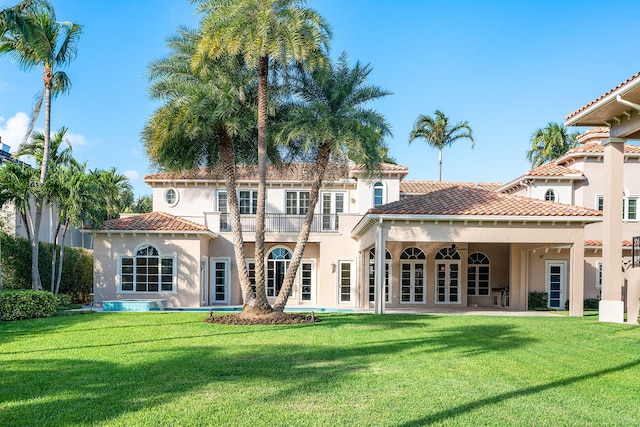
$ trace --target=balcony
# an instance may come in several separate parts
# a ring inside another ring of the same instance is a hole
[[[292,215],[267,213],[265,216],[265,232],[282,233],[298,233],[304,222],[304,215]],[[311,232],[320,233],[336,233],[339,229],[339,218],[338,214],[316,214],[314,216],[311,228]],[[256,232],[256,215],[241,215],[242,232]],[[229,215],[221,212],[220,217],[220,232],[226,232],[231,231],[231,225]]]

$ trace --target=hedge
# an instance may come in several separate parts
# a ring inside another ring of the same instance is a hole
[[[0,233],[1,247],[0,261],[2,268],[2,281],[3,289],[31,289],[31,250],[29,240]],[[73,301],[82,303],[88,300],[89,295],[92,291],[93,277],[93,252],[82,248],[65,247],[60,292],[70,295]],[[52,244],[41,242],[39,248],[39,264],[40,274],[44,289],[50,289],[51,277],[51,257],[53,248]]]
[[[53,293],[46,291],[20,290],[4,290],[0,292],[0,320],[7,321],[47,317],[51,317],[55,315],[57,310],[57,301],[56,297]]]

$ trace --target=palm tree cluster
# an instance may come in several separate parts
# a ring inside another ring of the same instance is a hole
[[[45,107],[43,145],[39,180],[33,187],[44,187],[49,169],[49,163],[51,120],[51,103],[53,98],[69,91],[71,85],[69,77],[62,69],[74,60],[77,53],[77,41],[82,32],[82,26],[72,22],[57,21],[54,6],[47,0],[23,0],[14,6],[0,11],[0,55],[7,55],[18,63],[25,71],[40,67],[43,72],[43,89],[37,96],[29,126],[23,142],[26,143],[32,132],[44,101]],[[42,188],[36,188],[33,192],[36,209],[31,236],[32,260],[32,282],[34,290],[41,288],[38,264],[38,240],[40,232],[40,226],[44,205],[42,195],[47,192]]]
[[[124,210],[131,191],[131,186],[126,177],[116,172],[115,168],[104,170],[88,170],[86,164],[79,163],[73,158],[71,146],[65,136],[68,130],[64,127],[52,135],[50,142],[50,152],[47,175],[44,185],[39,185],[39,174],[37,168],[33,168],[23,162],[4,162],[0,168],[0,206],[10,202],[19,213],[26,230],[29,239],[33,241],[36,228],[33,213],[33,201],[40,199],[50,207],[54,226],[53,239],[54,246],[51,269],[51,292],[57,293],[60,287],[61,271],[64,254],[64,244],[69,227],[80,228],[86,227],[99,228],[103,221]],[[16,154],[18,158],[30,157],[34,159],[37,167],[42,166],[44,156],[45,136],[42,132],[34,132],[28,142],[20,146]]]
[[[229,217],[234,238],[234,249],[245,313],[261,314],[284,310],[308,237],[325,171],[329,162],[349,158],[364,164],[374,174],[388,153],[383,139],[391,133],[384,117],[369,107],[369,103],[389,93],[366,82],[372,68],[357,63],[351,67],[344,53],[334,64],[329,58],[330,29],[325,20],[302,0],[193,0],[202,19],[197,29],[180,28],[168,41],[169,55],[149,65],[150,97],[163,103],[148,120],[142,134],[146,152],[153,163],[162,170],[202,167],[219,167],[227,188]],[[265,283],[265,204],[267,164],[298,158],[313,159],[314,165],[310,205],[280,292],[273,307],[267,301]],[[236,164],[257,164],[258,184],[255,254],[255,292],[249,281],[236,190]]]

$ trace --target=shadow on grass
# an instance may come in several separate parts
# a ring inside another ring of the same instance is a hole
[[[144,324],[158,325],[138,316],[139,339],[117,342],[22,351],[16,361],[6,357],[0,368],[0,425],[20,425],[29,424],[57,426],[76,424],[96,424],[108,422],[123,415],[172,403],[188,394],[212,385],[222,394],[217,398],[225,400],[224,387],[257,387],[265,383],[275,385],[270,398],[294,401],[312,391],[330,393],[350,375],[374,373],[386,356],[413,358],[416,353],[454,352],[460,356],[513,349],[528,345],[536,340],[522,336],[511,324],[466,325],[444,329],[432,327],[425,317],[401,316],[378,317],[357,315],[327,316],[320,324],[249,327],[203,325],[202,335],[189,328],[186,335],[149,337],[144,331]],[[58,352],[82,350],[71,357],[50,359],[41,355],[54,350]],[[236,404],[255,406],[255,395],[236,396]],[[286,337],[286,330],[293,332],[304,327],[306,333],[296,335],[298,341]],[[264,333],[273,333],[257,345],[251,340]],[[109,328],[87,328],[94,333],[102,330],[108,339]],[[185,339],[194,339],[193,345],[173,343]],[[430,417],[406,425],[418,425],[422,422],[429,422]],[[73,319],[53,323],[68,326]],[[236,340],[227,341],[224,336],[238,336]],[[41,335],[46,338],[50,328],[45,328]],[[354,327],[358,333],[345,333]],[[448,412],[439,416],[445,420]]]
[[[534,395],[547,390],[566,386],[588,380],[601,377],[608,374],[628,370],[635,367],[640,366],[640,360],[627,363],[586,374],[571,377],[547,383],[542,385],[524,388],[501,394],[461,405],[404,423],[398,424],[397,427],[417,427],[436,424],[441,424],[445,421],[473,411],[485,406],[495,405],[513,398],[520,398],[524,396]]]

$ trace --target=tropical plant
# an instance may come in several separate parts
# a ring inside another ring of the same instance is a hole
[[[37,120],[43,101],[45,105],[44,134],[44,147],[41,165],[39,184],[43,186],[48,172],[51,120],[51,102],[54,97],[69,91],[71,85],[70,80],[66,73],[60,69],[67,65],[75,58],[77,51],[77,41],[82,31],[82,26],[72,22],[58,22],[53,5],[47,0],[25,0],[16,6],[0,11],[0,54],[7,54],[17,62],[23,69],[28,70],[38,67],[43,69],[44,90],[37,96],[31,121],[25,137],[26,142]],[[32,273],[33,289],[41,288],[38,266],[38,243],[43,204],[43,200],[36,196],[36,213],[32,238]]]
[[[273,308],[281,312],[285,308],[309,235],[325,172],[331,159],[342,158],[356,159],[372,174],[380,170],[380,163],[387,156],[383,138],[390,135],[390,128],[384,117],[373,109],[368,108],[369,103],[391,93],[376,86],[368,85],[367,80],[372,68],[368,65],[363,66],[358,62],[352,67],[348,64],[347,56],[343,53],[336,63],[308,72],[301,70],[292,80],[294,91],[295,102],[291,109],[289,120],[284,122],[276,135],[276,139],[284,145],[299,144],[304,152],[311,152],[316,159],[313,167],[309,206],[280,291]]]
[[[95,169],[89,172],[98,183],[104,207],[102,220],[106,220],[118,218],[120,213],[124,211],[131,202],[131,192],[132,186],[128,179],[125,175],[118,173],[116,166],[105,170]]]
[[[265,216],[267,149],[268,94],[270,70],[276,67],[286,67],[294,63],[301,63],[311,66],[324,62],[325,52],[330,36],[330,31],[327,23],[316,11],[305,6],[304,0],[194,0],[199,5],[198,12],[203,13],[202,27],[203,37],[199,45],[198,53],[194,59],[194,65],[198,66],[206,57],[217,58],[226,55],[241,55],[248,67],[257,71],[258,85],[257,143],[258,147],[258,192],[256,224],[255,261],[256,302],[252,307],[258,312],[268,312],[272,310],[266,297],[264,262],[265,254]]]
[[[457,123],[454,125],[449,124],[449,119],[442,111],[436,110],[433,117],[426,115],[419,115],[414,124],[414,126],[409,138],[410,143],[417,139],[424,139],[430,146],[439,150],[439,181],[442,181],[442,152],[445,146],[451,146],[457,139],[469,139],[473,148],[475,142],[472,135],[472,130],[467,121]]]
[[[540,166],[545,163],[552,161],[561,157],[579,144],[577,138],[580,133],[576,131],[571,133],[566,127],[559,123],[550,121],[546,127],[535,130],[530,139],[531,145],[531,149],[527,152],[526,157],[531,163],[533,168]]]
[[[153,200],[151,195],[143,195],[136,197],[138,198],[133,198],[133,195],[131,193],[132,202],[125,208],[124,212],[131,213],[147,213],[152,212],[153,208]]]
[[[166,170],[176,170],[219,166],[227,189],[229,216],[234,237],[234,251],[241,289],[245,306],[251,306],[255,301],[246,265],[243,239],[236,188],[236,161],[255,161],[255,102],[257,98],[255,88],[255,76],[245,67],[241,58],[227,55],[201,62],[197,71],[190,66],[201,36],[192,30],[181,28],[177,34],[168,39],[169,55],[149,65],[150,86],[149,92],[152,99],[165,101],[148,120],[141,136],[151,162]]]
[[[59,205],[64,198],[63,189],[66,183],[64,179],[59,179],[59,169],[75,163],[71,153],[71,146],[65,136],[68,129],[63,127],[50,139],[50,160],[48,166],[49,170],[47,174],[48,178],[44,186],[40,187],[44,192],[43,196],[49,201],[49,205],[51,212],[51,218],[57,218],[53,240],[53,247],[51,271],[51,292],[54,292],[54,278],[55,274],[57,241],[61,228],[63,222],[60,217],[62,212],[56,215],[56,208],[60,209]],[[21,144],[16,154],[17,157],[23,157],[28,156],[33,158],[37,165],[42,165],[45,149],[45,135],[41,132],[35,132],[28,143]],[[25,228],[29,229],[31,223],[25,223]],[[33,235],[35,230],[32,227],[29,234]],[[63,143],[67,145],[63,149]]]

